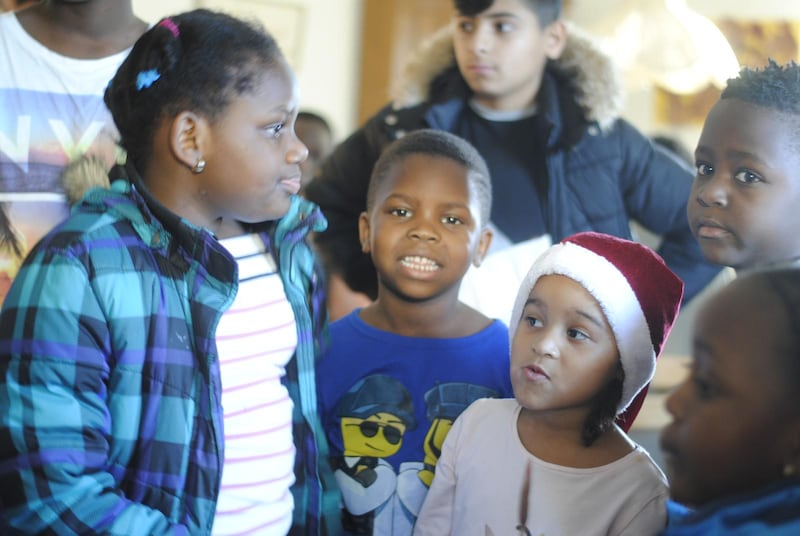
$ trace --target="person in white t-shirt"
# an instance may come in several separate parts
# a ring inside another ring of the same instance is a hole
[[[38,0],[0,0],[0,12],[7,11],[13,11],[21,9],[30,5],[36,2]]]
[[[100,158],[108,169],[115,163],[117,130],[103,101],[103,92],[135,41],[147,28],[147,23],[136,17],[132,9],[132,0],[44,0],[24,9],[0,14],[0,161],[0,226],[0,304],[28,248],[69,214],[60,172],[71,162],[85,154]]]
[[[658,255],[644,245],[600,233],[582,231],[547,249],[535,262],[522,283],[514,305],[509,333],[511,344],[510,374],[515,399],[479,399],[459,416],[445,440],[433,482],[417,520],[414,535],[594,535],[656,535],[666,524],[667,483],[664,475],[645,450],[633,442],[614,421],[652,378],[656,359],[676,317],[683,293],[683,284]]]

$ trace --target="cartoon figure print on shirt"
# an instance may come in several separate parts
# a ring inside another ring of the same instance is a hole
[[[334,461],[335,475],[344,503],[343,522],[347,530],[360,534],[403,535],[410,534],[428,489],[435,475],[435,468],[445,438],[457,416],[473,401],[479,398],[497,396],[497,392],[482,386],[466,383],[441,383],[424,393],[425,414],[430,424],[425,432],[424,441],[421,445],[407,444],[405,451],[416,453],[417,459],[400,456],[400,462],[391,463],[407,441],[407,433],[418,429],[418,422],[414,415],[414,404],[409,391],[395,378],[381,374],[364,377],[350,388],[337,404],[336,415],[340,421],[343,449],[343,454]]]

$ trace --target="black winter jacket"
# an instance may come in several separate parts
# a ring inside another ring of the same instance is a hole
[[[543,204],[546,227],[554,242],[579,231],[591,230],[631,239],[631,219],[662,238],[658,252],[685,284],[685,302],[694,297],[721,269],[706,262],[689,228],[685,210],[693,178],[690,169],[671,156],[655,148],[651,141],[618,115],[622,96],[611,62],[574,28],[570,28],[567,46],[561,58],[546,69],[536,103],[550,130],[546,136],[547,199]],[[452,129],[470,94],[454,63],[450,34],[441,33],[425,46],[418,62],[411,64],[413,82],[405,85],[403,94],[376,114],[338,146],[307,190],[307,196],[321,207],[329,223],[328,230],[315,238],[327,268],[343,276],[350,287],[375,297],[377,290],[375,272],[369,257],[362,253],[358,237],[358,215],[365,209],[367,189],[372,168],[384,147],[407,132],[422,128]]]

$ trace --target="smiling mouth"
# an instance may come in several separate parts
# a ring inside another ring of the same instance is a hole
[[[408,256],[401,258],[400,263],[405,267],[411,270],[425,272],[434,272],[440,268],[439,264],[429,258],[420,256]]]

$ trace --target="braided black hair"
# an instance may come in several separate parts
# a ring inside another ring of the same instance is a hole
[[[104,98],[120,134],[120,143],[138,169],[142,170],[151,155],[154,133],[161,119],[173,117],[185,109],[202,115],[212,122],[219,117],[234,96],[252,91],[264,69],[270,68],[284,58],[275,40],[257,23],[245,21],[225,14],[204,9],[198,9],[163,19],[141,36],[107,87]]]
[[[615,368],[613,376],[595,397],[589,413],[584,421],[581,438],[584,446],[591,446],[597,438],[601,436],[603,432],[611,428],[614,424],[618,406],[622,398],[625,375],[621,360],[618,359]]]

